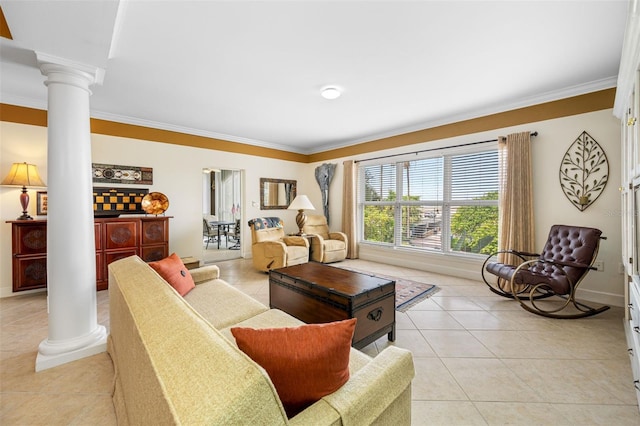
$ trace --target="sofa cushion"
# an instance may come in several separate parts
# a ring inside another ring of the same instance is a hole
[[[209,322],[217,329],[221,329],[232,325],[261,313],[267,311],[268,307],[232,286],[223,280],[218,279],[200,284],[185,296],[185,300]]]
[[[163,279],[169,283],[183,297],[195,287],[195,283],[189,271],[185,266],[180,257],[176,253],[172,253],[171,255],[161,260],[149,263],[149,265],[161,275]]]
[[[252,328],[256,329],[282,327],[293,327],[305,324],[289,314],[277,309],[269,309],[269,310],[259,314],[228,327],[219,330],[231,343],[237,345],[231,331],[231,328],[238,327]],[[352,348],[349,358],[349,370],[351,376],[358,371],[371,361],[372,358],[359,350]]]
[[[347,382],[349,378],[349,358],[356,319],[349,319],[344,321],[322,324],[307,324],[295,327],[255,329],[242,327],[232,327],[231,331],[239,348],[266,370],[274,385],[289,417],[292,417],[324,396],[331,394]]]
[[[236,327],[259,329],[271,328],[296,327],[304,324],[305,323],[288,314],[278,309],[270,309],[266,311],[225,328],[219,330],[225,337],[229,339],[231,343],[236,343],[230,329]]]

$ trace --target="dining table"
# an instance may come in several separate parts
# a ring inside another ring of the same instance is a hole
[[[235,222],[231,221],[209,221],[209,225],[217,228],[217,248],[220,249],[220,242],[221,230],[225,238],[225,243],[228,248],[228,241],[227,237],[230,225],[234,225],[235,227]]]

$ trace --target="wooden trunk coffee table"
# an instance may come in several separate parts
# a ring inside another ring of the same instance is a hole
[[[381,278],[330,266],[315,262],[302,264],[269,271],[270,307],[282,310],[306,323],[324,323],[352,318],[358,318],[351,346],[360,349],[387,333],[389,341],[395,341],[395,281],[385,278]]]

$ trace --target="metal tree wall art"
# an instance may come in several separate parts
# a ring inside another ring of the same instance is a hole
[[[582,212],[593,203],[602,193],[608,180],[609,168],[607,157],[600,145],[585,131],[571,145],[563,157],[560,169],[560,185],[565,195],[573,205]]]

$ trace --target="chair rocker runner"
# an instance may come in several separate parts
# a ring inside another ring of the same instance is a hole
[[[593,308],[576,300],[576,289],[590,270],[596,270],[593,265],[598,253],[600,240],[607,238],[601,236],[602,231],[593,228],[559,225],[553,225],[550,230],[548,239],[541,254],[521,252],[514,250],[502,250],[492,254],[484,261],[482,268],[482,278],[492,291],[501,296],[517,300],[526,311],[547,317],[561,319],[572,319],[586,317],[598,314],[607,310],[609,306]],[[523,262],[518,265],[501,263],[494,258],[498,254],[514,256]],[[564,314],[559,312],[572,305],[577,310]],[[556,301],[544,300],[556,295],[563,300],[559,305]]]

